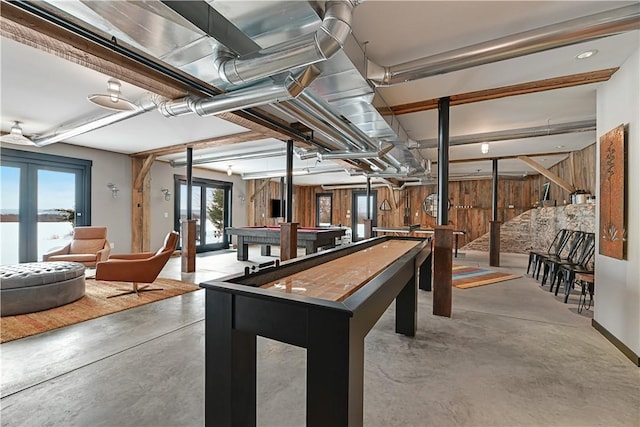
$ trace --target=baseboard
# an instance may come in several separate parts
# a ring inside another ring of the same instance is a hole
[[[592,319],[592,326],[597,330],[628,358],[637,366],[640,367],[640,356],[636,354],[628,347],[612,334],[605,328],[594,319]]]

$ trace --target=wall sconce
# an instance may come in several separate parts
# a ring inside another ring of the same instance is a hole
[[[232,167],[233,166],[229,165],[227,171],[227,175],[230,176],[231,176],[233,172],[232,171]]]
[[[487,143],[482,143],[481,146],[481,153],[483,154],[487,154],[489,151],[489,144]]]
[[[239,198],[242,205],[246,204],[245,203],[246,197],[243,193],[239,193],[237,197]]]
[[[117,195],[120,190],[118,189],[117,185],[112,183],[108,183],[107,186],[112,192],[112,196],[113,198],[117,198]]]
[[[167,201],[170,201],[171,195],[170,190],[166,188],[162,188],[161,191],[164,195],[164,199]]]

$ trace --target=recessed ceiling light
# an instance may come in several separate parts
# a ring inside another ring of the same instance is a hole
[[[566,146],[564,145],[558,145],[556,146],[555,147],[555,148],[560,149],[564,148]]]
[[[595,55],[598,51],[594,49],[595,50],[591,50],[587,51],[581,53],[576,56],[577,59],[586,59],[591,57]]]

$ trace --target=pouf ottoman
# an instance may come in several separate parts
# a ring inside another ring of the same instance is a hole
[[[0,316],[8,316],[36,312],[56,307],[70,303],[85,295],[85,265],[75,262],[34,262],[0,266]]]

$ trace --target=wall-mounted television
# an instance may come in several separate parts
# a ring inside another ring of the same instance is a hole
[[[280,199],[271,199],[271,202],[270,217],[273,218],[285,217],[286,207],[286,202],[282,201],[282,205]]]

